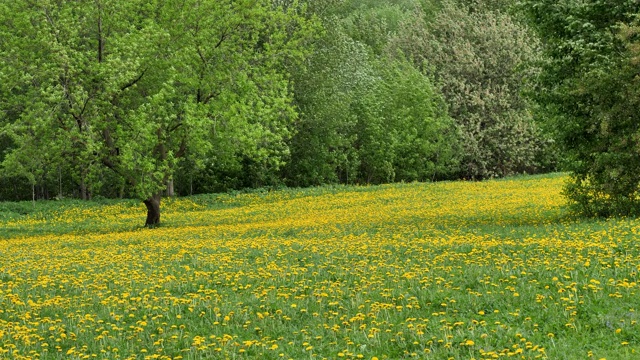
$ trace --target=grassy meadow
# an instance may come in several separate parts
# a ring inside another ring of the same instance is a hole
[[[413,183],[370,187],[333,187],[190,197],[163,202],[162,227],[144,229],[145,205],[134,201],[71,202],[0,203],[0,359],[444,359],[640,359],[640,293],[638,275],[640,268],[640,221],[629,219],[576,221],[567,216],[561,192],[565,177],[559,174],[482,182]]]

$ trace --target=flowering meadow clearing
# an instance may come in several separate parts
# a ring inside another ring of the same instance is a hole
[[[143,229],[144,205],[131,201],[106,201],[102,204],[57,202],[45,211],[0,216],[0,359],[438,359],[640,359],[640,296],[638,276],[640,269],[640,221],[629,219],[576,221],[567,216],[561,190],[566,177],[558,174],[482,182],[413,183],[370,187],[328,187],[226,195],[195,196],[163,202],[162,227]]]

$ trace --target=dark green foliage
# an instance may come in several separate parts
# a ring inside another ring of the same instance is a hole
[[[283,186],[280,176],[280,169],[271,165],[267,162],[260,162],[248,157],[235,156],[227,159],[212,158],[201,168],[194,169],[192,164],[186,162],[181,165],[174,178],[176,195],[186,195],[208,193],[220,193],[243,189],[260,188],[271,188]]]
[[[638,108],[638,90],[637,33],[633,26],[637,15],[640,11],[640,2],[628,0],[551,1],[526,0],[518,2],[542,38],[548,58],[539,81],[538,101],[550,115],[559,144],[567,157],[568,169],[572,171],[572,177],[565,192],[577,212],[590,216],[628,215],[640,213],[639,189],[640,185],[640,149],[638,145],[640,138]]]
[[[340,172],[344,173],[344,181],[349,182],[348,173],[354,174],[357,167],[353,146],[354,127],[357,119],[352,111],[352,106],[373,82],[372,70],[369,65],[368,55],[364,46],[354,41],[342,33],[334,30],[330,31],[317,42],[314,53],[309,57],[307,67],[294,74],[294,86],[295,102],[301,115],[295,125],[296,131],[290,142],[291,158],[284,171],[285,176],[290,184],[297,186],[317,185],[339,181]]]

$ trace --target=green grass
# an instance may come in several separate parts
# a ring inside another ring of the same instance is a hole
[[[474,183],[454,182],[357,187],[341,186],[200,196],[163,201],[162,227],[143,229],[145,207],[135,200],[90,202],[68,201],[25,203],[0,203],[0,339],[0,356],[9,359],[118,359],[337,359],[390,359],[413,358],[438,359],[546,358],[553,359],[636,359],[640,350],[638,275],[640,268],[640,222],[634,219],[580,220],[569,217],[560,193],[565,177],[559,174]]]

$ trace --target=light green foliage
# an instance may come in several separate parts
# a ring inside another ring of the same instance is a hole
[[[354,129],[357,119],[351,106],[374,84],[373,71],[369,63],[368,55],[365,47],[337,30],[330,30],[319,41],[305,68],[294,74],[295,100],[300,112],[300,118],[296,126],[297,132],[291,141],[291,160],[285,171],[290,182],[295,185],[314,185],[326,183],[337,182],[341,171],[345,182],[354,181],[357,166],[355,150],[352,145],[354,140]],[[347,173],[351,173],[351,179],[347,179]]]
[[[548,58],[539,81],[539,91],[536,98],[554,121],[553,126],[557,137],[567,157],[568,169],[572,171],[572,179],[566,189],[566,194],[578,212],[587,215],[617,215],[638,214],[640,210],[639,196],[640,178],[640,152],[637,145],[640,134],[638,127],[640,120],[636,111],[638,103],[636,17],[640,10],[640,4],[636,1],[591,0],[587,1],[554,1],[529,0],[518,2],[542,38]]]
[[[456,131],[446,112],[446,106],[431,80],[402,58],[388,52],[387,43],[401,21],[416,4],[409,2],[382,3],[377,1],[363,2],[345,2],[325,16],[326,34],[318,41],[306,67],[294,72],[295,99],[302,116],[296,126],[297,132],[291,142],[292,159],[285,170],[286,179],[293,185],[308,185],[339,181],[349,183],[372,183],[438,179],[446,177],[453,173],[457,165],[455,150],[458,144]]]
[[[45,54],[41,52],[41,48],[38,43],[29,38],[29,34],[19,30],[30,26],[28,17],[14,17],[8,3],[1,3],[0,8],[0,50],[0,134],[3,140],[3,144],[1,160],[8,162],[12,165],[5,168],[2,175],[14,180],[18,177],[24,177],[30,185],[34,185],[45,176],[44,172],[45,166],[52,158],[46,153],[36,157],[35,153],[40,149],[51,149],[56,146],[47,142],[42,136],[45,129],[38,128],[32,119],[27,116],[19,129],[6,127],[20,116],[31,102],[33,91],[27,85],[34,78],[28,73],[47,66]],[[20,60],[19,44],[25,44],[25,50],[33,53],[38,57],[37,61],[25,63]],[[21,154],[7,154],[7,148],[18,145],[32,150]],[[14,139],[14,131],[20,131],[31,134],[29,138]],[[40,105],[33,104],[32,111],[47,111]]]
[[[143,200],[158,193],[173,176],[178,159],[188,155],[196,166],[202,164],[206,156],[229,147],[260,161],[270,161],[277,167],[287,152],[284,141],[289,135],[290,122],[296,116],[290,101],[287,76],[280,64],[299,61],[305,53],[302,41],[310,29],[294,10],[275,7],[268,1],[230,1],[175,1],[153,2],[142,1],[14,2],[1,8],[1,16],[14,18],[0,26],[2,32],[12,35],[1,43],[4,85],[13,92],[2,100],[2,108],[13,114],[5,130],[13,137],[16,146],[4,161],[5,168],[13,168],[25,157],[37,160],[21,173],[25,175],[33,169],[40,168],[49,155],[66,160],[78,183],[97,186],[105,168],[113,170],[130,185],[129,193]]]
[[[390,35],[396,33],[399,29],[400,25],[408,12],[414,9],[419,4],[414,0],[348,0],[341,5],[335,13],[342,14],[341,23],[345,33],[349,35],[352,39],[367,45],[369,50],[378,55],[383,53]]]
[[[536,155],[546,143],[532,119],[529,105],[522,95],[525,76],[533,70],[531,63],[539,58],[537,41],[523,26],[517,23],[508,14],[495,10],[491,10],[477,4],[463,4],[445,0],[433,19],[427,17],[426,12],[418,9],[404,23],[402,29],[392,42],[393,47],[400,49],[428,74],[433,74],[441,88],[449,107],[449,113],[455,120],[461,130],[463,153],[461,176],[478,179],[524,172],[535,171],[537,167]]]
[[[452,120],[447,113],[446,105],[431,80],[408,62],[402,60],[386,59],[375,64],[379,78],[363,111],[366,116],[360,116],[357,146],[361,163],[361,178],[368,183],[378,183],[394,181],[426,181],[445,178],[452,175],[457,169],[459,148],[459,134]]]
[[[288,72],[288,67],[295,67],[308,51],[308,41],[318,28],[314,20],[307,21],[297,14],[305,9],[298,2],[274,2],[277,6],[273,10],[261,15],[254,35],[242,34],[246,39],[222,57],[216,55],[217,49],[212,50],[213,55],[207,58],[212,62],[206,67],[216,67],[216,75],[219,79],[196,79],[210,88],[212,92],[228,89],[221,101],[213,101],[211,106],[204,106],[204,114],[213,121],[208,138],[212,145],[200,167],[194,168],[195,161],[192,156],[185,160],[178,176],[182,193],[189,193],[194,182],[198,192],[224,191],[235,188],[254,187],[275,183],[280,168],[289,155],[289,148],[286,140],[290,139],[294,119],[298,116],[291,102]],[[234,68],[219,59],[235,59],[238,63]],[[206,44],[210,35],[204,33],[199,43]],[[220,22],[203,13],[201,17],[216,23]],[[205,99],[210,95],[201,95]]]

